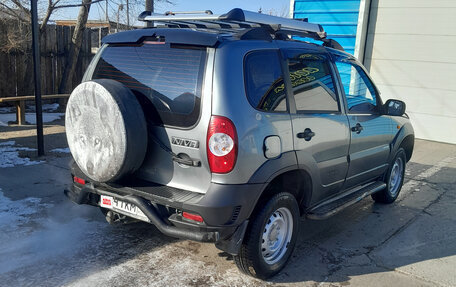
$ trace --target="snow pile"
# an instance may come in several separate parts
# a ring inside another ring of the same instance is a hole
[[[43,104],[42,107],[42,111],[45,112],[54,112],[59,108],[59,104],[58,103],[54,103],[52,104]],[[11,106],[6,106],[8,107],[0,107],[0,114],[10,113],[14,113],[16,110],[16,108]],[[27,106],[26,110],[28,111],[35,112],[36,108],[35,105],[27,105]]]
[[[10,113],[14,112],[14,108],[12,107],[0,107],[0,113]]]
[[[0,112],[0,126],[8,126],[8,122],[11,121],[16,121],[16,115],[15,113],[11,113],[1,114]],[[65,115],[64,113],[43,113],[43,122],[46,123],[54,121],[59,119]],[[26,122],[30,123],[31,124],[36,124],[36,117],[35,113],[26,113],[25,118],[26,116]]]
[[[58,148],[50,150],[51,152],[62,153],[70,153],[70,149],[68,148]]]
[[[42,111],[45,112],[52,112],[56,111],[59,107],[59,104],[57,103],[53,103],[55,104],[43,104],[42,107]],[[35,105],[31,105],[27,106],[28,110],[35,112],[36,109]]]
[[[27,198],[23,200],[17,201],[13,201],[3,195],[2,189],[0,187],[0,226],[3,231],[6,229],[15,229],[20,222],[22,224],[30,221],[30,215],[37,213],[36,206],[40,203],[40,199],[36,198]]]
[[[37,149],[32,149],[25,147],[18,147],[14,146],[16,141],[8,141],[6,142],[0,143],[0,168],[13,167],[19,165],[33,165],[38,164],[44,161],[32,161],[28,158],[23,158],[19,157],[19,151],[33,151]]]

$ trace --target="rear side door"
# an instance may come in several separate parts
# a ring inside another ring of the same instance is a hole
[[[350,137],[347,117],[341,110],[342,105],[339,97],[333,69],[329,61],[329,55],[323,52],[312,52],[307,49],[285,49],[288,76],[288,90],[291,91],[290,104],[293,132],[293,140],[299,166],[308,170],[312,177],[313,185],[312,203],[318,202],[340,191],[343,186],[348,167],[347,157]]]
[[[387,160],[390,152],[390,143],[392,139],[392,122],[390,117],[381,114],[380,108],[382,104],[379,94],[373,83],[362,66],[353,59],[345,56],[346,55],[334,55],[336,65],[343,89],[344,98],[344,104],[347,112],[350,128],[351,140],[349,154],[349,159],[350,163],[346,181],[346,188],[364,183],[382,175],[388,166]]]

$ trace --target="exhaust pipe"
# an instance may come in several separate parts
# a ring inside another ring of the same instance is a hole
[[[112,225],[123,224],[128,224],[140,222],[140,220],[135,219],[113,211],[109,210],[106,214],[105,219],[106,217],[107,222]]]

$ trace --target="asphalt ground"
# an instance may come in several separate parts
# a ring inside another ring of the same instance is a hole
[[[293,255],[286,268],[278,275],[268,281],[262,281],[240,274],[230,256],[219,251],[212,245],[170,238],[159,233],[154,226],[143,223],[124,225],[109,225],[96,207],[74,205],[63,194],[63,190],[71,181],[68,168],[69,154],[53,153],[49,149],[66,147],[65,137],[58,123],[47,127],[47,155],[43,158],[34,158],[34,151],[21,152],[21,156],[30,156],[33,161],[43,161],[36,165],[0,168],[0,286],[265,286],[456,286],[456,146],[420,140],[416,140],[414,154],[407,166],[405,184],[397,201],[390,205],[375,204],[369,197],[324,221],[301,220],[299,239]],[[33,130],[30,135],[24,133],[32,128],[2,127],[0,143],[13,140],[20,146],[34,147]]]

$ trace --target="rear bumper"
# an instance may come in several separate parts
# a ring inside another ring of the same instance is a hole
[[[205,194],[200,194],[138,180],[131,181],[120,184],[93,184],[87,181],[85,185],[74,183],[70,189],[65,191],[65,195],[74,202],[78,204],[87,204],[99,206],[100,195],[108,195],[136,205],[161,232],[169,236],[203,242],[215,242],[217,247],[231,254],[236,254],[247,226],[247,221],[263,188],[263,184],[230,185],[212,184]],[[203,223],[195,222],[182,217],[181,215],[183,211],[201,215],[204,221]],[[79,177],[83,175],[75,174]]]
[[[121,200],[138,206],[151,222],[153,224],[163,233],[172,237],[183,238],[203,242],[216,242],[220,240],[220,231],[199,231],[193,230],[193,231],[180,228],[167,224],[154,206],[148,201],[136,195],[130,195],[122,196],[108,192],[96,190],[96,192],[94,192],[88,188],[81,188],[73,187],[73,190],[65,190],[65,195],[77,204],[90,204],[95,205],[94,199],[90,199],[91,195],[89,194],[106,195],[113,196]]]

